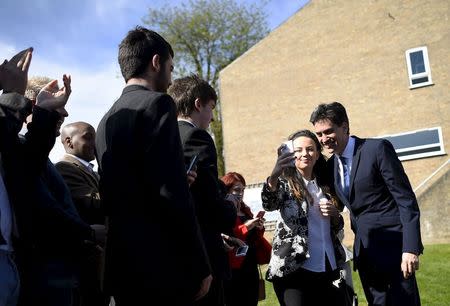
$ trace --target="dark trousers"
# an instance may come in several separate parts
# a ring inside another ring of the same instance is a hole
[[[214,279],[214,277],[209,290],[209,291],[206,295],[206,296],[199,300],[194,303],[195,306],[221,306],[225,305],[224,290],[223,280],[219,279]]]
[[[88,254],[87,246],[81,263],[79,279],[79,288],[75,291],[74,298],[74,306],[108,306],[111,298],[103,292],[101,288],[101,264],[102,254],[95,250],[91,250]]]
[[[247,265],[244,261],[244,265],[239,269],[232,269],[232,276],[231,280],[225,281],[225,298],[227,306],[238,306],[242,305],[249,306],[256,306],[258,303],[259,277],[258,269],[256,263],[251,264],[253,265]]]
[[[343,296],[337,287],[333,285],[333,281],[339,278],[338,270],[325,272],[314,272],[303,269],[301,269],[288,276],[281,279],[277,279],[273,281],[273,286],[279,302],[281,306],[304,306],[333,305],[337,306],[344,305]]]
[[[362,248],[358,257],[358,270],[361,281],[369,306],[421,306],[419,293],[415,275],[413,275],[407,279],[404,279],[399,263],[397,268],[394,268],[390,271],[384,271],[381,269],[374,267],[364,250]]]
[[[39,262],[33,262],[26,270],[21,272],[21,287],[18,306],[73,306],[74,290],[77,285],[77,280],[76,273],[73,272],[74,268],[64,261],[53,260],[45,263]]]

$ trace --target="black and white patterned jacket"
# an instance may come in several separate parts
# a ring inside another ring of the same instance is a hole
[[[277,191],[271,192],[266,182],[264,185],[261,194],[263,208],[268,211],[279,210],[280,213],[275,230],[272,246],[272,254],[266,276],[267,280],[272,280],[278,278],[282,278],[296,271],[301,267],[304,260],[309,257],[308,246],[308,203],[305,201],[299,204],[292,192],[287,180],[279,177]],[[336,234],[343,228],[343,219],[340,215],[338,224],[334,226],[330,226],[331,236],[335,253],[337,266],[341,267],[345,260],[345,253]]]

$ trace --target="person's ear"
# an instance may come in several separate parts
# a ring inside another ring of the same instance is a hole
[[[349,126],[347,122],[343,122],[342,125],[342,126],[344,129],[346,134],[349,134]]]
[[[71,138],[68,136],[64,138],[63,141],[63,145],[68,148],[73,148],[72,141],[71,143]]]
[[[161,68],[160,61],[161,59],[159,55],[157,54],[155,54],[152,58],[152,68],[157,72],[159,72]]]
[[[196,111],[200,112],[202,106],[201,102],[199,98],[196,98],[194,102],[194,107]]]

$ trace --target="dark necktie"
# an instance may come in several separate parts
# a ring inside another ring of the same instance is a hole
[[[347,165],[348,160],[346,157],[340,156],[339,159],[341,160],[343,167],[343,180],[344,178],[343,185],[343,190],[342,190],[347,199],[349,198],[349,187],[350,179],[349,170],[348,163]]]

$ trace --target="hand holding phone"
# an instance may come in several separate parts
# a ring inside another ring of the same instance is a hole
[[[197,154],[192,157],[190,162],[187,168],[187,172],[185,173],[189,173],[189,171],[191,171],[196,165],[198,158],[198,154]]]
[[[249,245],[244,245],[242,246],[237,248],[236,253],[236,257],[238,257],[245,256],[247,253],[249,247],[247,246]]]
[[[262,218],[264,217],[265,213],[265,211],[263,210],[261,211],[259,211],[256,216],[256,217],[261,219]]]

